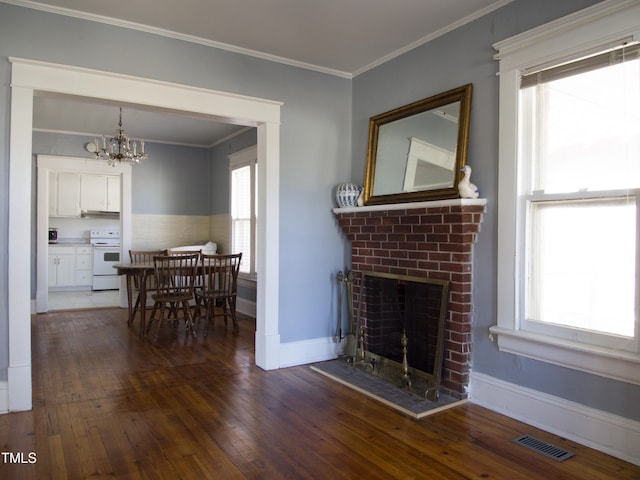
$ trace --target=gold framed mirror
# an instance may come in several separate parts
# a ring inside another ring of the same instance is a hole
[[[411,202],[459,197],[458,184],[462,176],[461,169],[466,163],[472,92],[472,84],[468,84],[370,118],[366,172],[363,199],[365,205]]]

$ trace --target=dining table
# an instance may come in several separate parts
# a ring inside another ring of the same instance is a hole
[[[130,262],[128,263],[119,263],[112,266],[116,270],[118,275],[126,275],[126,285],[128,309],[128,326],[133,324],[135,313],[133,294],[134,290],[132,282],[135,277],[137,277],[138,291],[140,299],[140,318],[139,333],[141,337],[145,336],[147,300],[147,276],[155,274],[155,266],[153,262]],[[207,262],[207,265],[217,264],[218,261],[216,256],[211,256]],[[205,267],[199,263],[196,270],[198,276],[202,275]],[[200,282],[204,282],[203,278]],[[198,284],[203,286],[203,283]]]
[[[153,262],[145,263],[121,263],[112,266],[116,270],[118,275],[126,275],[126,286],[128,306],[128,312],[129,314],[127,323],[129,326],[133,323],[135,312],[133,300],[133,288],[132,281],[136,276],[138,279],[138,283],[140,302],[140,326],[139,333],[141,337],[145,335],[146,310],[147,296],[147,278],[149,274],[153,275],[155,268]]]

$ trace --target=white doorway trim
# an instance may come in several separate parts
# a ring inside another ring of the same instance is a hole
[[[9,58],[12,65],[11,86],[11,120],[9,154],[9,231],[8,254],[8,308],[9,334],[8,405],[10,411],[30,410],[32,406],[30,314],[31,256],[31,204],[33,95],[38,92],[48,92],[94,98],[121,104],[128,103],[183,112],[214,116],[222,120],[257,127],[259,172],[258,261],[257,308],[255,358],[258,366],[267,370],[279,368],[280,339],[278,324],[279,275],[279,140],[281,102],[243,96],[194,87],[82,68],[16,58]]]

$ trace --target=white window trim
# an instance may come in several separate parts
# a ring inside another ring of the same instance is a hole
[[[235,169],[245,166],[251,166],[254,170],[251,180],[255,181],[255,174],[257,166],[257,146],[255,145],[226,156],[229,161],[229,206],[231,210],[232,194],[232,183],[231,172]],[[256,257],[257,247],[255,240],[253,240],[250,257],[252,260],[253,265],[251,273],[239,272],[239,284],[250,287],[255,286],[255,282],[257,277],[257,270]],[[254,233],[257,226],[257,213],[254,209],[256,198],[252,203],[252,210],[254,221],[252,225],[252,238],[256,238]],[[229,231],[229,245],[233,245],[233,223],[230,212],[229,217],[231,227]]]
[[[491,335],[497,337],[498,348],[502,351],[635,384],[640,384],[640,355],[587,345],[520,330],[518,318],[522,297],[519,279],[523,276],[521,257],[525,252],[519,250],[520,241],[518,237],[523,230],[518,223],[525,220],[523,213],[525,199],[517,197],[524,179],[516,164],[518,144],[518,110],[519,78],[524,69],[556,62],[560,59],[568,61],[596,52],[625,40],[640,41],[640,3],[636,0],[608,0],[495,44],[498,53],[495,58],[500,61],[499,174],[498,193],[498,286],[497,325],[490,328]]]

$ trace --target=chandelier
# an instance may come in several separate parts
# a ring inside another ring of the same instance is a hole
[[[93,155],[93,159],[106,160],[111,167],[123,163],[135,164],[147,159],[148,157],[144,150],[144,141],[140,140],[140,152],[138,152],[137,142],[130,139],[123,129],[122,116],[122,108],[120,108],[118,127],[115,132],[115,136],[108,140],[102,135],[102,147],[100,148],[97,138],[95,141],[96,150]]]

